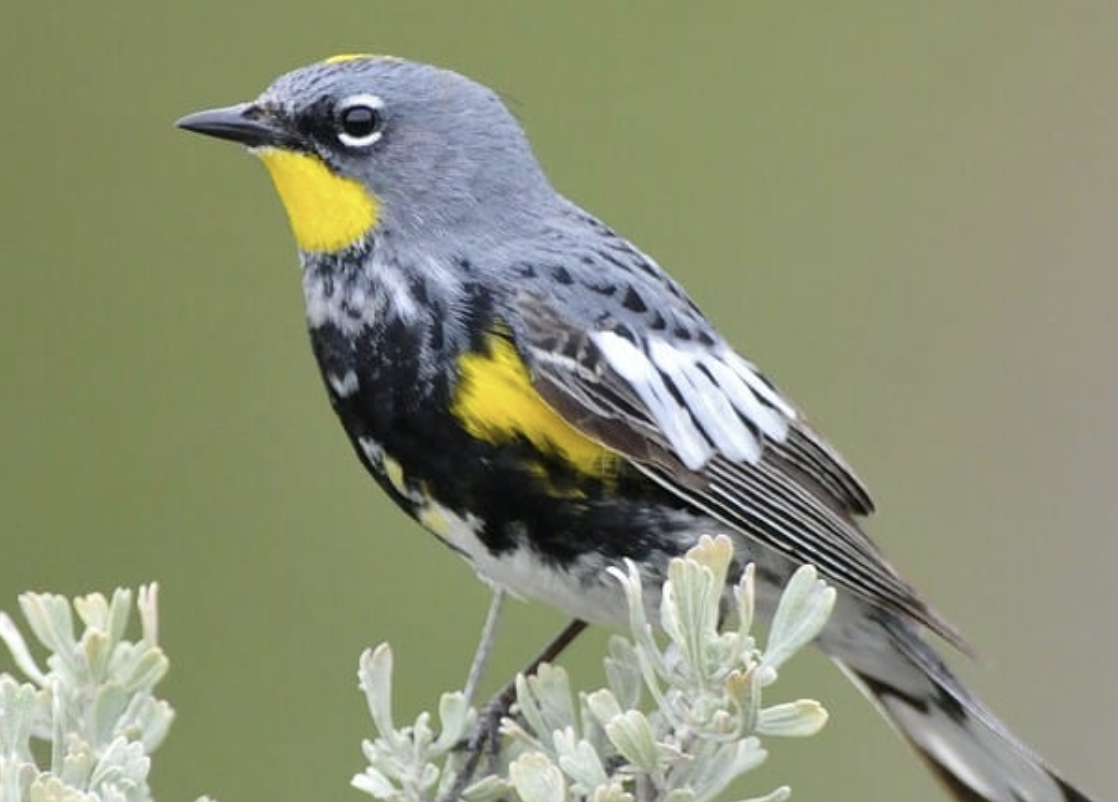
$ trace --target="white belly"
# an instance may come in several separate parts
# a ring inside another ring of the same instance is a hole
[[[494,556],[477,535],[482,522],[474,516],[462,516],[430,500],[417,517],[425,527],[467,559],[483,581],[521,598],[543,602],[575,618],[594,623],[623,624],[627,619],[627,607],[619,582],[606,571],[607,562],[592,554],[568,569],[543,561],[530,549],[525,547]]]

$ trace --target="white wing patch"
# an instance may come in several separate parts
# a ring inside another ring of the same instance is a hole
[[[714,453],[710,443],[694,424],[688,411],[676,400],[668,389],[660,372],[643,351],[628,340],[610,331],[592,333],[591,338],[611,366],[633,389],[648,408],[658,425],[689,469],[696,470],[705,464]]]
[[[731,366],[735,372],[748,386],[756,396],[764,400],[770,405],[779,411],[787,419],[793,420],[797,419],[798,415],[794,407],[787,402],[763,377],[758,369],[727,346],[722,346],[718,357]]]
[[[700,470],[717,452],[734,462],[755,462],[761,458],[765,437],[779,442],[785,439],[790,421],[796,418],[795,410],[781,398],[750,364],[726,347],[716,350],[677,343],[654,337],[648,339],[647,351],[612,331],[593,332],[590,337],[611,367],[632,387],[689,470]]]
[[[727,348],[724,354],[706,354],[700,357],[701,363],[710,371],[721,390],[729,397],[735,408],[744,418],[752,422],[766,435],[781,442],[786,437],[788,420],[796,418],[795,410],[776,394],[759,375],[753,366]]]

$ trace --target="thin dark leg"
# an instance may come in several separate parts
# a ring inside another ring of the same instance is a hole
[[[467,746],[467,758],[450,792],[439,802],[456,802],[477,771],[481,758],[487,746],[496,745],[497,733],[500,722],[509,711],[516,694],[516,683],[514,678],[488,702],[481,712],[477,727]],[[557,635],[521,673],[525,676],[533,676],[541,664],[554,661],[577,637],[587,627],[587,623],[575,618]]]

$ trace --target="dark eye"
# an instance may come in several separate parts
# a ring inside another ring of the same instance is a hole
[[[369,94],[350,96],[339,104],[336,116],[338,128],[338,138],[341,143],[352,148],[366,148],[380,139],[384,125],[383,102],[379,97]]]

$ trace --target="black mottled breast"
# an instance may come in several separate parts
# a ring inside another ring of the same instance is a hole
[[[639,560],[652,552],[675,551],[666,537],[687,505],[661,489],[625,461],[607,478],[589,477],[552,455],[542,453],[524,438],[495,445],[469,435],[449,411],[456,377],[454,353],[430,350],[430,330],[411,321],[392,320],[353,336],[328,323],[311,329],[311,341],[333,406],[360,459],[390,496],[414,517],[420,509],[412,494],[433,498],[460,515],[475,515],[483,524],[477,536],[492,553],[500,555],[529,545],[544,561],[562,566],[585,554],[598,554],[612,561],[627,557]],[[361,441],[373,442],[401,466],[408,492],[403,494],[372,461]],[[330,377],[341,378],[351,371],[357,379],[356,390],[343,396],[331,384]],[[419,379],[429,373],[421,359],[445,359],[448,364],[431,379]],[[478,338],[466,348],[479,348],[493,321],[477,320]]]

